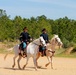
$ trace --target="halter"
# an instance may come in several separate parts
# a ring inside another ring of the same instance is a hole
[[[59,47],[61,45],[60,40],[58,37],[54,39],[58,42],[58,43]],[[58,40],[59,40],[60,41],[58,41]]]
[[[39,45],[33,42],[33,44],[37,45],[38,47]]]
[[[53,50],[47,49],[49,50],[47,51],[52,53],[52,54],[51,58],[54,54],[55,52],[53,45],[54,47],[56,43],[57,44],[60,45],[61,43],[60,39],[56,36],[56,37],[53,38],[51,42]],[[53,42],[52,43],[52,41],[53,41]]]

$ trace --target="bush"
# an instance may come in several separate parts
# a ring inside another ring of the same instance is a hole
[[[64,45],[64,48],[72,47],[76,47],[76,42],[75,44],[72,40],[71,42],[68,40],[64,38],[62,41]]]
[[[69,45],[69,47],[76,47],[76,44],[74,42],[70,42]]]
[[[64,38],[63,40],[64,48],[68,48],[70,43],[67,39]]]
[[[76,46],[72,51],[71,53],[75,53],[76,51]]]

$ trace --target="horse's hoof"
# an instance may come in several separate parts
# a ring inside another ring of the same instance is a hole
[[[37,66],[37,68],[41,68],[41,66]]]
[[[25,64],[22,69],[24,70],[26,66]]]
[[[37,68],[35,68],[35,71],[37,71]]]
[[[21,67],[18,67],[19,70],[21,70]]]
[[[53,69],[53,67],[50,68]]]
[[[12,65],[12,68],[14,68],[14,65]]]
[[[23,67],[22,69],[24,70],[26,68]]]
[[[21,67],[19,67],[19,70],[21,70]]]
[[[47,67],[47,64],[44,66]]]

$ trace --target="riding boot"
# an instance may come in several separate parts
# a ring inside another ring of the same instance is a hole
[[[44,56],[46,56],[46,48],[44,51]]]
[[[42,58],[44,55],[44,49],[42,52]]]
[[[27,57],[27,55],[25,51],[23,54],[23,58]]]

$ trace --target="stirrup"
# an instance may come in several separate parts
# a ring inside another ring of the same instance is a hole
[[[18,54],[22,56],[22,54],[20,53]]]

